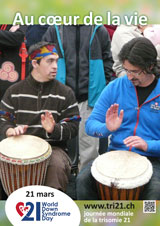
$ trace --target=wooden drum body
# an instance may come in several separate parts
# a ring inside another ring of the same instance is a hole
[[[14,191],[21,187],[31,185],[40,185],[44,184],[45,177],[48,165],[52,151],[51,146],[47,142],[40,138],[35,136],[27,135],[20,135],[22,136],[9,137],[0,142],[0,175],[3,187],[7,195],[11,194]]]
[[[91,168],[91,172],[93,176],[97,182],[97,185],[100,197],[103,200],[138,200],[141,192],[145,184],[149,182],[153,172],[152,165],[149,160],[145,157],[133,152],[125,151],[121,151],[111,151],[99,156],[95,159]]]

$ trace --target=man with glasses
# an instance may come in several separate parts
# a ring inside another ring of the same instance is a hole
[[[107,137],[111,134],[112,136],[108,151],[117,150],[131,151],[147,157],[151,161],[153,168],[153,174],[149,183],[145,185],[144,190],[141,196],[141,199],[154,200],[160,200],[160,120],[160,81],[157,77],[157,52],[153,44],[147,39],[143,37],[133,39],[123,46],[119,54],[119,58],[126,72],[126,75],[110,83],[104,90],[96,103],[92,113],[91,114],[86,123],[86,131],[88,135],[96,137]],[[96,199],[97,197],[96,188],[94,180],[90,173],[89,168],[80,173],[77,179],[77,187],[78,199]]]

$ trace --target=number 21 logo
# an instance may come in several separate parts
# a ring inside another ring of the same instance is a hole
[[[22,217],[23,217],[22,221],[34,221],[34,217],[31,217],[31,215],[34,210],[34,204],[31,202],[26,202],[26,206],[23,202],[18,202],[16,205],[16,210],[18,214]],[[40,202],[36,202],[36,221],[40,221]]]

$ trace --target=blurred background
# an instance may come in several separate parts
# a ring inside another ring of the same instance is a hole
[[[5,209],[5,201],[0,201],[0,225],[3,226],[12,226],[12,225],[8,220],[6,216]]]
[[[16,12],[21,12],[23,16],[27,15],[28,16],[32,15],[36,18],[34,24],[37,24],[38,19],[37,18],[42,15],[48,16],[51,15],[57,15],[61,16],[68,15],[79,15],[80,17],[79,23],[82,23],[84,16],[89,14],[90,11],[93,11],[93,15],[99,15],[103,17],[103,24],[107,23],[106,18],[106,12],[111,10],[112,14],[121,16],[126,15],[131,16],[136,10],[139,15],[144,15],[148,16],[148,23],[159,23],[159,15],[160,1],[156,0],[140,0],[142,1],[136,0],[114,0],[110,1],[102,0],[56,0],[53,1],[49,0],[41,1],[43,0],[38,0],[30,1],[32,0],[25,1],[17,0],[13,1],[9,0],[1,0],[1,9],[0,19],[1,23],[12,23],[15,16]]]

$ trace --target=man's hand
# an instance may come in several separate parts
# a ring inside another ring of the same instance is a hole
[[[13,25],[10,29],[10,30],[8,31],[13,32],[17,31],[20,27],[20,25]]]
[[[28,125],[26,125],[20,126],[22,125],[15,127],[16,128],[11,128],[7,129],[6,134],[7,137],[14,136],[22,135],[23,134],[27,131]]]
[[[126,137],[128,138],[124,139],[124,144],[128,147],[134,147],[140,149],[144,151],[147,151],[148,146],[147,144],[141,137],[137,136],[129,136],[131,137]]]
[[[107,110],[106,117],[106,125],[108,130],[112,132],[113,131],[117,130],[120,126],[122,122],[123,118],[124,112],[125,111],[121,110],[119,115],[118,117],[118,112],[119,104],[114,104]]]
[[[45,114],[42,114],[41,117],[41,123],[43,127],[46,131],[46,132],[51,133],[53,132],[55,124],[55,121],[52,115],[52,113],[51,113],[47,111],[46,110]]]

